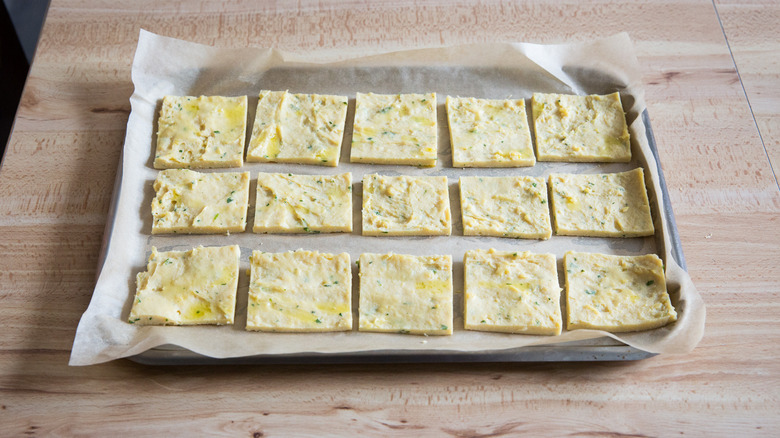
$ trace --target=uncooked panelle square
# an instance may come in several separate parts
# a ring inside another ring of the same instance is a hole
[[[449,255],[418,256],[394,254],[377,254],[365,253],[360,255],[359,264],[360,274],[359,331],[430,335],[447,335],[452,334],[453,312],[452,260]]]
[[[339,160],[348,105],[347,96],[308,94],[295,94],[284,91],[276,91],[262,90],[260,94],[251,137],[247,153],[247,162],[272,162],[309,164],[336,167]]]
[[[437,161],[438,141],[436,106],[436,93],[418,94],[401,94],[389,95],[357,93],[353,135],[351,150],[351,162],[358,163],[415,165],[425,167],[434,167]]]
[[[311,175],[272,173],[258,173],[255,215],[253,231],[257,233],[315,233],[352,232],[352,178],[351,173],[332,175]]]
[[[461,177],[459,182],[462,218],[465,235],[477,235],[540,239],[548,239],[552,234],[549,209],[547,202],[547,184],[543,178],[524,176],[498,177]]]
[[[129,317],[129,322],[138,325],[166,325],[233,324],[235,311],[239,269],[240,248],[236,245],[221,247],[199,247],[186,251],[175,251],[159,252],[153,247],[145,272],[138,273],[136,279],[137,287]]]
[[[575,95],[534,93],[532,100],[532,108],[536,140],[537,158],[540,161],[605,162],[629,162],[631,158],[631,150],[627,123],[618,92],[607,95],[591,95],[583,96]]]
[[[173,233],[196,234],[207,234],[241,232],[245,231],[248,205],[250,172],[202,173],[185,169],[167,169],[159,172],[153,186],[156,194],[151,204],[152,218],[152,234]]]
[[[349,331],[352,327],[351,298],[352,294],[351,279],[351,267],[349,253],[331,254],[312,251],[299,250],[281,253],[268,253],[260,251],[253,251],[251,258],[250,280],[246,329],[254,331],[298,332]]]
[[[621,332],[647,330],[663,326],[678,319],[667,291],[663,264],[660,258],[654,254],[635,256],[624,256],[574,252],[570,251],[565,254],[564,261],[567,319],[567,329],[594,329],[612,332]]]
[[[655,233],[642,169],[638,168],[627,172],[602,174],[551,174],[549,178],[550,191],[555,232],[560,235],[610,237],[627,237],[650,236]]]
[[[452,226],[447,181],[446,177],[383,176],[376,174],[364,175],[363,183],[362,234],[368,236],[450,235]]]
[[[242,166],[247,122],[247,97],[199,96],[164,96],[158,123],[157,144],[154,162],[154,167],[158,169],[183,168],[221,168]]]
[[[510,167],[531,166],[535,165],[535,159],[524,99],[510,99],[500,100],[452,97],[448,96],[446,104],[451,143],[453,166],[458,167]]]
[[[464,308],[464,323],[466,329],[473,330],[542,335],[557,335],[561,333],[562,322],[560,304],[560,288],[558,282],[556,257],[552,254],[535,254],[528,252],[510,252],[491,250],[470,250],[465,253],[464,260],[465,291]]]

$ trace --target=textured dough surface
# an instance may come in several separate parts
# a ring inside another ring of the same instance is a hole
[[[518,176],[514,177],[460,177],[459,184],[464,235],[479,235],[524,238],[548,239],[552,234],[549,209],[547,201],[547,184],[543,178]]]
[[[507,252],[491,250],[471,250],[466,252],[464,258],[465,283],[464,322],[466,330],[474,330],[543,335],[557,335],[561,333],[562,322],[556,257],[552,254],[534,254],[527,252]]]
[[[352,232],[352,173],[333,175],[308,175],[269,173],[258,173],[255,217],[253,232],[258,233],[310,233],[333,232]]]
[[[247,97],[199,96],[164,96],[158,124],[157,143],[154,165],[156,169],[183,168],[211,168],[242,167],[243,158],[247,119]]]
[[[532,100],[532,108],[537,150],[537,160],[542,161],[609,162],[629,162],[631,158],[631,150],[626,120],[618,92],[607,95],[590,95],[586,96],[534,93]]]
[[[351,298],[352,294],[350,257],[347,253],[331,254],[300,250],[294,252],[278,253],[266,253],[254,250],[251,259],[251,267],[246,329],[260,331],[300,332],[347,331],[352,329]]]
[[[199,234],[240,232],[245,231],[249,192],[249,172],[233,173],[201,173],[185,169],[170,169],[160,171],[153,185],[156,195],[151,204],[153,218],[152,234],[171,233]]]
[[[625,237],[650,236],[655,233],[642,169],[638,168],[627,172],[604,174],[550,174],[549,181],[555,230],[560,235],[607,237]]]
[[[247,162],[270,162],[310,164],[336,167],[339,160],[347,111],[348,98],[344,96],[307,94],[295,94],[284,91],[276,91],[262,90],[259,95],[258,105],[247,155]]]
[[[570,252],[564,255],[567,309],[567,329],[595,329],[613,332],[621,332],[645,330],[660,327],[677,320],[677,314],[671,303],[667,290],[662,261],[655,254],[636,256],[620,256],[591,253]]]
[[[396,235],[451,235],[451,215],[446,177],[383,176],[375,174],[363,176],[362,234],[367,236]]]
[[[446,104],[452,150],[453,167],[509,167],[532,166],[536,164],[524,100],[497,100],[453,97],[447,96]]]
[[[420,94],[404,94],[388,95],[356,93],[356,106],[351,153],[351,162],[381,164],[404,164],[431,167],[436,165],[438,144],[437,134],[436,93]]]
[[[359,331],[386,332],[433,335],[448,335],[452,333],[453,310],[452,261],[450,255],[418,256],[391,254],[375,254],[365,253],[360,255],[359,264],[360,272]]]
[[[141,325],[164,325],[233,324],[234,318],[239,269],[240,248],[236,245],[221,247],[198,247],[188,251],[177,251],[159,252],[153,247],[146,271],[137,274],[137,288],[129,318],[130,323]]]

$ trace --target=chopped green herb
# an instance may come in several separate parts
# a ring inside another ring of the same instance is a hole
[[[448,326],[442,324],[441,326],[441,330],[447,330],[448,328]]]
[[[646,286],[650,286],[654,284],[654,280],[651,280],[647,282],[646,285]]]
[[[591,295],[595,295],[597,291],[593,290],[586,289],[585,292],[586,294]]]

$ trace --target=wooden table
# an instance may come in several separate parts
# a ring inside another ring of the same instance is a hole
[[[255,435],[330,434],[495,436],[528,432],[534,435],[776,435],[780,426],[780,321],[780,193],[774,168],[780,167],[780,72],[780,5],[771,1],[692,0],[643,2],[596,1],[476,2],[319,2],[266,6],[249,1],[144,1],[52,0],[0,175],[0,435],[109,435],[113,433]],[[627,30],[636,44],[650,114],[690,274],[709,307],[705,339],[692,353],[619,363],[150,367],[123,360],[87,367],[66,366],[77,323],[92,294],[100,248],[132,95],[130,68],[140,28],[178,38],[225,47],[272,46],[291,51],[335,51],[348,55],[390,50],[492,41],[564,42],[586,40]]]

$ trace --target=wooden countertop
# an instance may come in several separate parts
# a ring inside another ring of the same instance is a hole
[[[328,434],[497,436],[518,434],[607,436],[734,435],[774,435],[780,426],[780,321],[780,192],[773,166],[780,167],[780,75],[776,62],[780,54],[780,5],[773,1],[699,0],[642,2],[596,1],[566,2],[414,2],[380,1],[300,2],[267,7],[250,1],[144,1],[52,0],[0,174],[0,435],[215,434],[245,436]],[[271,46],[292,51],[335,51],[348,54],[492,41],[571,42],[627,31],[634,40],[643,75],[647,102],[689,270],[708,307],[707,329],[700,345],[689,355],[663,355],[640,361],[616,363],[150,367],[123,360],[87,367],[67,367],[77,322],[89,303],[133,89],[130,68],[140,28],[182,39],[226,47]]]

